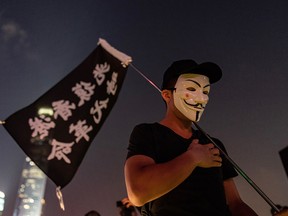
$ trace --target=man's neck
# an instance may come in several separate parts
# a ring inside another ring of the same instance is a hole
[[[179,135],[185,138],[190,138],[192,135],[192,128],[191,126],[192,122],[187,120],[188,121],[181,120],[183,119],[175,118],[170,118],[166,116],[166,117],[159,122],[161,124],[169,128]]]

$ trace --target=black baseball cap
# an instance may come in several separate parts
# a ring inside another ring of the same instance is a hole
[[[190,59],[187,59],[183,60],[179,60],[172,63],[165,72],[163,76],[162,89],[162,90],[166,89],[170,89],[174,87],[179,76],[183,74],[198,74],[207,76],[209,78],[210,84],[212,84],[220,80],[222,76],[222,71],[220,67],[216,64],[212,62],[206,62],[199,64],[194,61],[194,60]]]

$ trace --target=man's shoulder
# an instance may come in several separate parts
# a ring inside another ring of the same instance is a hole
[[[137,124],[134,128],[145,129],[155,127],[157,127],[158,123],[156,122],[152,122],[154,123],[141,123]]]

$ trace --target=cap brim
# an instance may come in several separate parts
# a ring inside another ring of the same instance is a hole
[[[216,64],[211,62],[205,62],[193,67],[188,69],[181,72],[181,74],[189,73],[198,74],[204,75],[208,77],[211,84],[216,82],[220,80],[222,76],[222,71],[220,67]]]

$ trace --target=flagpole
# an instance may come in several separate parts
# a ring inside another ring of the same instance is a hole
[[[137,72],[147,81],[161,93],[161,91],[159,87],[146,76],[138,69],[131,63],[130,62],[130,66]]]
[[[277,212],[280,212],[280,210],[276,205],[255,183],[238,165],[238,164],[233,161],[228,155],[227,153],[222,150],[210,136],[195,122],[193,122],[193,123],[198,130],[207,138],[209,139],[209,141],[215,145],[225,157],[233,166],[242,177],[250,184],[265,201]]]

